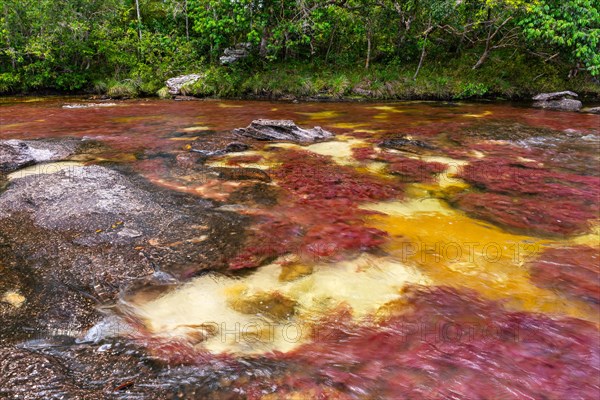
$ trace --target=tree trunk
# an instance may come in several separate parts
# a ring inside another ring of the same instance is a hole
[[[367,34],[367,52],[365,64],[365,69],[368,69],[370,64],[371,50],[372,43],[371,38],[372,34],[370,29],[368,29]]]
[[[262,32],[260,45],[259,52],[260,57],[264,58],[267,54],[267,50],[268,38],[267,39],[268,34],[267,29],[268,28],[264,27]]]
[[[139,4],[139,0],[135,0],[137,16],[138,26],[138,31],[140,42],[142,38],[141,25],[141,17]]]
[[[189,27],[188,8],[188,2],[189,1],[185,0],[184,4],[185,12],[185,18],[186,36],[186,40],[189,41]]]
[[[426,36],[423,43],[420,59],[417,68],[413,77],[413,80],[416,80],[422,66],[423,61],[426,54],[426,48],[427,36]]]
[[[365,69],[367,69],[369,68],[371,52],[371,40],[369,37],[367,40],[367,53],[365,65]]]
[[[480,67],[487,59],[489,57],[490,51],[487,47],[477,62],[472,68],[474,70]]]

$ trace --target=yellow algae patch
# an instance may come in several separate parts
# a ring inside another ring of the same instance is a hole
[[[391,115],[388,113],[382,113],[378,114],[376,114],[376,115],[372,117],[375,119],[388,119]]]
[[[182,131],[188,132],[192,132],[205,131],[210,130],[210,128],[205,126],[190,126],[192,127],[187,127],[182,129]]]
[[[600,223],[597,221],[591,229],[589,233],[571,238],[569,242],[575,245],[587,245],[593,247],[600,247]]]
[[[223,108],[240,108],[245,106],[239,105],[238,105],[227,103],[218,103],[218,107]]]
[[[267,146],[268,147],[270,148],[275,147],[287,149],[297,148],[298,149],[302,148],[303,147],[299,145],[294,143],[289,143],[284,142],[280,143],[274,143]]]
[[[7,303],[16,308],[20,307],[25,303],[26,299],[23,295],[15,291],[6,291],[0,300],[3,302]]]
[[[364,145],[365,141],[354,139],[343,141],[330,141],[313,144],[306,147],[305,149],[318,154],[332,157],[335,162],[341,165],[351,165],[356,163],[352,156],[352,149],[357,146]]]
[[[454,187],[465,188],[469,186],[468,184],[461,179],[456,177],[458,174],[461,167],[468,165],[468,161],[449,158],[450,157],[434,156],[423,156],[418,158],[427,162],[436,162],[445,164],[449,167],[445,171],[437,175],[437,185],[442,188]]]
[[[335,128],[346,129],[355,129],[367,126],[369,126],[369,124],[365,123],[336,123],[332,125],[331,126]],[[364,130],[359,130],[362,132],[367,132]]]
[[[393,216],[404,216],[408,217],[412,216],[416,213],[433,213],[443,215],[450,215],[455,212],[444,202],[435,198],[424,198],[420,199],[412,199],[405,201],[397,201],[373,203],[362,204],[359,208],[382,213]]]
[[[411,215],[406,216],[406,208],[410,209],[410,205],[401,205],[398,212],[389,212],[389,215],[374,215],[369,217],[368,224],[389,233],[392,238],[384,249],[402,262],[416,265],[437,285],[445,285],[470,288],[491,299],[507,301],[507,306],[520,310],[562,314],[594,320],[598,319],[596,313],[587,305],[582,302],[566,300],[552,291],[539,288],[530,282],[526,262],[539,254],[550,241],[532,237],[510,234],[490,224],[469,218],[461,213],[448,211],[443,213],[415,212]]]
[[[461,115],[464,117],[477,118],[482,118],[494,114],[490,111],[484,111],[483,113],[477,114],[465,114]]]
[[[367,163],[364,168],[370,173],[377,175],[385,175],[388,167],[388,164],[384,162],[374,161]]]
[[[337,111],[321,111],[319,112],[297,112],[297,114],[304,115],[311,119],[329,119],[338,117],[342,115],[343,114]]]
[[[166,337],[179,337],[198,342],[199,346],[213,352],[232,352],[246,354],[255,354],[271,351],[290,351],[309,338],[311,324],[341,305],[349,305],[355,318],[359,319],[374,313],[383,305],[401,297],[405,284],[429,284],[429,280],[415,269],[391,258],[363,255],[355,259],[329,264],[308,265],[292,279],[281,279],[283,267],[276,263],[262,267],[250,274],[238,279],[214,274],[200,277],[165,295],[146,302],[135,304],[130,303],[131,309],[155,335]]]
[[[239,166],[247,168],[255,168],[265,170],[267,170],[276,166],[280,164],[269,159],[270,153],[261,151],[257,151],[249,150],[250,151],[238,152],[229,154],[212,161],[205,164],[208,166],[214,167],[229,168],[239,168]],[[232,165],[228,164],[228,161],[233,158],[245,156],[253,156],[258,155],[263,156],[263,159],[256,163],[237,163],[240,165]]]
[[[199,138],[198,136],[194,136],[190,137],[175,137],[169,138],[169,140],[174,141],[193,141]]]
[[[83,163],[74,161],[61,161],[63,162],[58,162],[34,165],[17,171],[9,174],[7,177],[9,181],[12,180],[27,177],[25,176],[38,175],[51,174],[59,172],[63,170],[67,170],[71,168],[78,167],[83,165]]]
[[[391,106],[374,106],[369,108],[375,109],[380,111],[396,113],[401,113],[405,112],[405,110],[401,110],[395,107]]]

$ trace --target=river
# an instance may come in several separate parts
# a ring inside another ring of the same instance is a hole
[[[168,286],[149,283],[126,289],[104,313],[128,326],[123,332],[93,346],[119,341],[136,343],[161,372],[145,383],[137,377],[114,389],[118,398],[162,398],[167,392],[184,398],[337,398],[587,398],[598,393],[599,354],[598,350],[600,247],[600,115],[540,110],[509,103],[399,102],[297,103],[258,101],[165,101],[152,99],[106,102],[66,98],[5,98],[0,101],[2,117],[0,139],[84,138],[107,145],[101,152],[56,163],[36,165],[7,175],[9,183],[33,174],[51,173],[81,165],[125,166],[155,186],[210,201],[215,208],[249,217],[244,241],[219,271],[182,270]],[[306,145],[259,141],[240,151],[212,154],[201,161],[185,158],[203,151],[203,143],[259,118],[292,120],[301,127],[319,126],[335,134],[334,139]],[[189,160],[219,175],[199,175],[193,169],[178,168]],[[158,246],[150,237],[139,248]]]

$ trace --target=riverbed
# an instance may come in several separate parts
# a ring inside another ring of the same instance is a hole
[[[599,393],[600,219],[600,115],[540,110],[507,103],[414,102],[298,103],[255,101],[166,101],[160,100],[96,101],[73,98],[7,98],[0,100],[1,123],[0,140],[81,139],[99,146],[59,160],[22,167],[5,175],[1,197],[7,197],[17,184],[47,174],[67,174],[94,166],[114,170],[168,196],[184,196],[190,210],[200,204],[210,213],[223,213],[235,227],[229,232],[189,220],[198,232],[167,241],[117,219],[112,226],[90,226],[92,233],[136,239],[130,250],[150,259],[154,274],[122,284],[114,277],[114,293],[103,298],[90,287],[77,288],[97,299],[98,315],[70,330],[68,305],[56,333],[19,321],[4,342],[29,353],[18,357],[52,357],[68,389],[103,367],[102,375],[74,390],[73,397],[99,393],[117,398],[249,398],[255,399],[522,398],[591,398]],[[319,126],[335,135],[329,140],[305,143],[246,140],[239,143],[232,131],[260,118],[292,120],[302,128]],[[7,283],[1,300],[8,313],[27,305],[38,292]],[[142,361],[148,370],[142,374],[106,372],[111,363],[127,365]],[[204,263],[194,250],[213,242],[233,245],[206,247],[216,262]],[[162,266],[153,253],[167,250],[180,257]],[[10,249],[46,244],[6,240]],[[102,252],[115,252],[111,236],[102,237]],[[29,273],[36,274],[36,263],[24,257]],[[123,362],[123,350],[134,347],[135,355]],[[16,235],[17,230],[0,229],[2,235]],[[75,246],[93,246],[74,237]]]

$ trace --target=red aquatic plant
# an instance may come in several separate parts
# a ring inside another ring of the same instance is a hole
[[[365,398],[425,398],[430,399],[469,398],[595,398],[600,392],[600,357],[597,329],[593,324],[574,319],[554,320],[538,314],[507,312],[499,304],[483,300],[473,293],[446,288],[416,289],[406,302],[398,303],[397,314],[378,324],[358,325],[345,313],[330,316],[314,329],[313,341],[284,356],[289,361],[303,364],[315,381],[335,387],[346,393]]]
[[[398,184],[371,175],[358,172],[352,167],[337,165],[328,157],[300,150],[289,150],[279,154],[279,158],[283,164],[272,172],[273,177],[278,180],[279,184],[299,199],[320,200],[337,198],[346,199],[351,202],[372,201],[389,199],[401,193],[402,186]]]
[[[568,199],[549,199],[545,200],[538,197],[518,197],[494,193],[484,193],[468,192],[454,196],[451,201],[453,205],[473,216],[499,225],[507,228],[511,228],[527,234],[552,235],[568,235],[586,232],[589,228],[589,221],[597,217],[597,211],[589,207],[583,207],[580,201]]]
[[[228,158],[226,163],[227,165],[236,166],[240,164],[247,163],[256,163],[262,160],[264,156],[258,155],[247,155],[243,156],[236,156]]]
[[[452,204],[474,216],[506,227],[529,233],[544,235],[567,235],[586,232],[589,228],[588,221],[597,218],[600,207],[597,200],[600,196],[600,178],[550,170],[535,162],[517,161],[489,157],[481,160],[474,161],[461,169],[460,177],[485,192],[468,192],[457,195],[450,199]]]
[[[587,176],[551,171],[534,162],[521,162],[497,158],[487,158],[475,161],[463,167],[459,177],[478,187],[494,192],[519,195],[541,195],[546,199],[553,198],[575,197],[583,201],[597,202],[600,191],[600,177]]]
[[[401,194],[402,186],[396,182],[387,181],[377,177],[360,173],[351,167],[337,165],[327,157],[303,151],[289,150],[277,154],[282,165],[273,170],[271,174],[286,194],[282,196],[282,203],[273,209],[267,210],[250,232],[245,247],[230,263],[230,269],[255,267],[268,260],[289,253],[312,259],[343,257],[348,252],[369,250],[383,244],[387,236],[386,232],[364,226],[363,219],[372,212],[357,208],[361,202],[391,199]]]
[[[600,249],[587,246],[574,246],[576,247],[552,248],[544,251],[541,256],[530,264],[531,279],[539,286],[560,291],[596,304],[600,304],[600,283],[598,279],[600,275]]]

